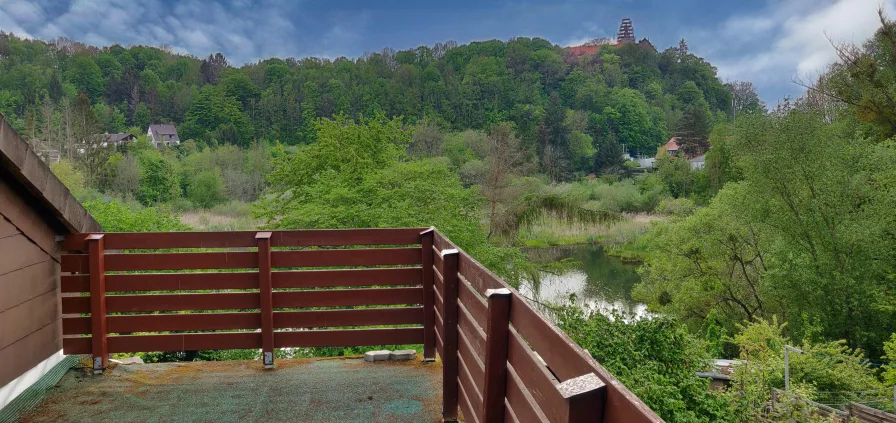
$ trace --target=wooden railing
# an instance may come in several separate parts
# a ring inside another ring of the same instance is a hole
[[[563,333],[543,318],[514,290],[433,229],[389,229],[77,234],[63,240],[62,273],[63,346],[65,354],[92,354],[95,372],[104,371],[109,353],[237,349],[261,349],[265,367],[274,367],[274,349],[291,347],[326,347],[423,344],[424,360],[433,360],[438,351],[443,369],[443,419],[457,419],[459,408],[467,422],[653,422],[662,420]]]

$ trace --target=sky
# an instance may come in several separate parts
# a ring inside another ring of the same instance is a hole
[[[691,52],[715,64],[723,81],[742,80],[754,82],[761,97],[772,106],[784,96],[799,96],[803,90],[794,79],[811,79],[837,58],[830,41],[861,43],[878,27],[877,9],[882,6],[891,17],[896,17],[896,0],[606,0],[524,1],[456,0],[452,2],[349,0],[314,1],[254,0],[213,1],[209,0],[0,0],[0,29],[30,38],[51,39],[62,36],[93,45],[169,45],[174,51],[202,57],[220,51],[236,66],[270,57],[355,57],[387,47],[399,50],[453,40],[462,45],[471,41],[517,37],[541,37],[561,46],[577,45],[592,38],[614,36],[622,17],[632,18],[637,39],[647,37],[660,51],[686,39]]]

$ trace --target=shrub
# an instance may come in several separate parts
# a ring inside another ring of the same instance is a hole
[[[226,199],[224,192],[224,184],[220,171],[216,170],[205,171],[201,172],[191,179],[187,190],[188,198],[196,205],[203,208],[210,208],[220,203]]]
[[[657,212],[665,215],[677,217],[684,217],[693,214],[696,209],[695,202],[687,198],[679,198],[675,199],[671,198],[663,199],[656,209]]]

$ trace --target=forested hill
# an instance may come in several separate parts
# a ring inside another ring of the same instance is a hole
[[[86,94],[105,132],[144,131],[149,123],[176,123],[181,138],[210,143],[230,143],[245,146],[258,138],[292,145],[307,143],[315,136],[312,123],[318,117],[371,115],[402,116],[411,124],[426,118],[447,129],[485,128],[498,121],[512,121],[527,147],[571,149],[568,139],[575,131],[590,135],[597,149],[615,142],[634,153],[654,154],[657,147],[680,131],[694,130],[707,136],[712,124],[728,119],[732,111],[732,91],[720,81],[713,66],[682,48],[670,48],[660,53],[633,45],[605,46],[594,55],[577,57],[543,39],[516,38],[506,42],[494,40],[459,46],[449,43],[403,51],[385,50],[356,59],[272,58],[234,69],[220,53],[202,60],[153,47],[93,47],[63,39],[49,43],[0,33],[0,110],[27,139],[48,141],[59,137],[61,114],[82,92]]]

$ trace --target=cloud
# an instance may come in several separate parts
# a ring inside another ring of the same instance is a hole
[[[210,0],[184,0],[169,4],[161,0],[73,0],[61,3],[50,0],[5,0],[0,3],[0,28],[22,36],[52,39],[62,36],[93,45],[102,46],[118,43],[126,45],[138,44],[170,47],[173,51],[186,52],[200,57],[217,52],[224,52],[233,63],[240,64],[268,57],[297,55],[297,46],[303,37],[314,39],[312,34],[299,34],[293,16],[300,3],[276,0],[235,0],[223,3]],[[348,28],[343,30],[344,35],[351,32]]]
[[[799,94],[803,89],[790,82],[795,78],[812,79],[838,58],[830,41],[860,43],[872,35],[879,26],[877,11],[881,5],[891,15],[896,9],[896,0],[839,0],[831,0],[820,2],[816,0],[794,0],[778,1],[772,0],[766,7],[749,14],[728,18],[714,30],[694,33],[689,38],[692,48],[699,45],[702,52],[718,68],[720,78],[727,80],[747,80],[756,83],[766,100],[777,100],[769,97],[767,93]]]

